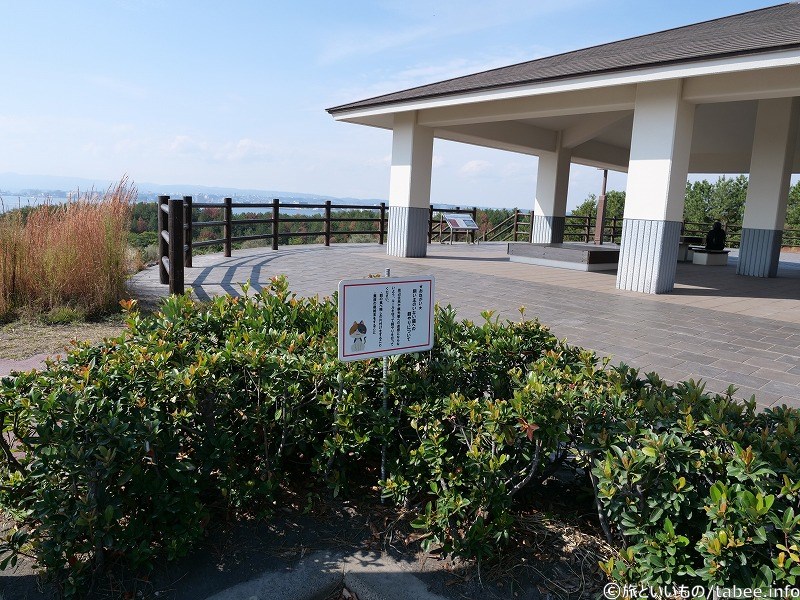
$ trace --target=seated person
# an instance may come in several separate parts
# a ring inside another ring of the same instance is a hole
[[[722,228],[720,221],[716,221],[713,226],[712,230],[707,235],[705,249],[708,250],[724,250],[726,241],[726,233]]]

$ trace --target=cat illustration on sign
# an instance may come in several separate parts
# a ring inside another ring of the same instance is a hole
[[[353,323],[349,330],[349,335],[354,339],[351,347],[352,352],[359,352],[364,350],[366,342],[366,336],[367,330],[366,326],[363,321]]]

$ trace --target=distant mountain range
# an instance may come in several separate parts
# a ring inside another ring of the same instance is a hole
[[[328,200],[349,204],[362,205],[374,205],[386,200],[378,199],[362,199],[295,192],[203,186],[188,184],[171,184],[167,185],[145,182],[134,182],[139,193],[139,201],[155,201],[160,194],[181,195],[192,195],[198,200],[210,200],[230,196],[241,202],[262,202],[274,198],[279,198],[285,202],[296,202],[300,204],[318,203]],[[49,196],[53,198],[65,198],[68,192],[96,190],[104,191],[115,182],[108,180],[42,175],[23,175],[15,173],[0,173],[0,196],[10,200],[17,196]]]

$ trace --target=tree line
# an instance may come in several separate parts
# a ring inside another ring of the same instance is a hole
[[[710,225],[718,220],[726,226],[740,226],[743,221],[749,179],[744,174],[734,178],[721,177],[715,182],[704,180],[693,182],[687,182],[683,218],[686,223]],[[790,188],[788,207],[785,223],[786,230],[800,228],[800,181]],[[625,191],[609,191],[606,196],[606,218],[622,218],[624,211]],[[592,217],[596,217],[597,197],[593,193],[570,214]]]

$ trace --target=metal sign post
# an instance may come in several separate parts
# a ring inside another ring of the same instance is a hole
[[[383,362],[382,407],[385,415],[389,415],[388,398],[389,356],[406,353],[427,351],[433,348],[434,276],[420,276],[404,278],[392,278],[387,267],[384,278],[340,281],[338,289],[339,304],[338,355],[340,361],[351,361],[382,357]],[[386,440],[381,448],[381,479],[386,480]]]
[[[603,237],[605,217],[606,207],[606,194],[608,170],[604,168],[603,173],[603,179],[601,193],[597,201],[596,218],[594,236],[594,245],[603,245]]]
[[[389,356],[385,355],[383,358],[383,375],[382,396],[384,415],[388,414],[388,387],[389,365]],[[381,450],[381,480],[386,481],[386,454],[387,444],[384,436],[384,439]],[[386,267],[384,276],[390,278],[390,269]],[[383,505],[383,498],[381,495],[381,502]]]

